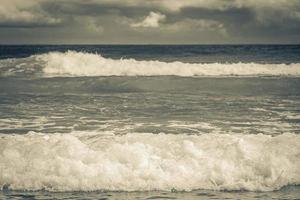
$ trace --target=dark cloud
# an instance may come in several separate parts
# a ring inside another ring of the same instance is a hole
[[[93,43],[100,43],[104,44],[115,43],[196,43],[204,44],[211,43],[300,43],[300,1],[296,0],[212,0],[208,1],[196,0],[177,1],[169,0],[52,0],[2,0],[0,7],[0,43]]]
[[[54,17],[50,15],[42,9],[41,8],[38,0],[36,2],[38,3],[35,3],[29,0],[25,3],[19,0],[12,0],[8,1],[2,1],[0,5],[0,27],[3,28],[34,28],[39,27],[56,26],[60,24],[62,22],[61,19]]]

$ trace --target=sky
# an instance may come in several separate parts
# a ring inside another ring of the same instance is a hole
[[[0,44],[249,44],[300,44],[300,0],[0,0]]]

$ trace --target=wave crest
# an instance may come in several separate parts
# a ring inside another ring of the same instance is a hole
[[[266,135],[249,135],[205,134],[201,135],[139,134],[116,135],[108,133],[86,132],[77,132],[70,134],[45,134],[31,133],[24,135],[1,135],[0,140],[0,187],[7,187],[11,189],[30,190],[38,190],[42,189],[58,191],[70,191],[74,190],[87,191],[97,190],[128,191],[163,190],[184,190],[188,191],[196,189],[264,191],[277,190],[284,186],[292,184],[300,184],[300,151],[299,147],[300,137],[294,134],[285,134],[273,137]]]
[[[217,63],[191,63],[173,62],[149,61],[140,61],[133,59],[121,59],[117,60],[103,57],[97,54],[86,53],[71,51],[65,52],[67,53],[53,52],[37,56],[36,59],[45,62],[45,66],[43,70],[46,75],[61,76],[69,75],[70,76],[153,76],[170,75],[190,77],[195,76],[253,76],[257,75],[280,76],[300,76],[300,64],[268,64],[246,63],[235,63],[231,64]]]
[[[0,60],[0,75],[4,76],[25,75],[39,75],[51,77],[62,76],[60,77],[87,76],[163,76],[170,75],[187,77],[202,76],[211,76],[215,77],[222,76],[285,76],[300,77],[300,63],[288,64],[270,64],[248,63],[184,63],[179,61],[173,62],[165,62],[152,60],[116,59],[106,58],[98,54],[87,53],[72,51],[68,51],[64,53],[60,52],[51,52],[33,56],[26,58],[20,58]]]

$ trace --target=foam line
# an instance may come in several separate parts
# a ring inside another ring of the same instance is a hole
[[[23,135],[0,135],[0,188],[6,188],[24,190],[37,190],[44,189],[52,191],[84,191],[103,190],[120,191],[170,190],[174,189],[190,191],[196,189],[229,190],[268,191],[279,189],[284,186],[300,184],[300,136],[295,134],[284,134],[274,137],[266,135],[241,135],[217,134],[187,135],[132,133],[125,135],[116,135],[106,132],[74,132],[70,134],[53,134],[31,133]]]
[[[249,63],[184,63],[179,61],[173,62],[167,62],[152,60],[119,59],[106,58],[98,54],[87,53],[72,51],[68,51],[64,53],[60,52],[52,52],[44,54],[36,55],[26,58],[0,60],[0,75],[5,76],[10,76],[19,73],[24,73],[31,74],[35,71],[42,72],[44,76],[56,77],[57,76],[70,77],[75,76],[161,76],[170,75],[187,77],[204,76],[256,76],[285,76],[300,77],[300,63],[288,64],[271,64]]]

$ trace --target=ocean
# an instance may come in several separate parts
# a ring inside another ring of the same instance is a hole
[[[300,199],[300,45],[34,45],[1,45],[0,50],[0,199],[273,199]]]

